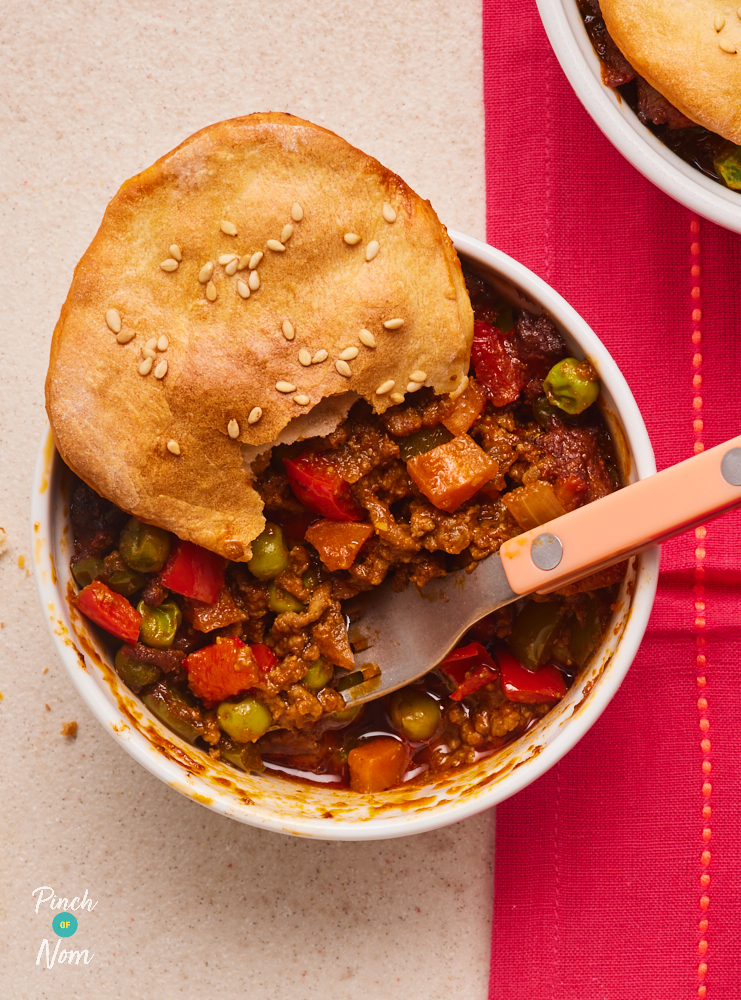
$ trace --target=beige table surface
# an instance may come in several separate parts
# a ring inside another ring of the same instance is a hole
[[[362,844],[312,842],[266,833],[222,818],[166,787],[135,763],[100,727],[80,699],[55,655],[36,596],[31,567],[28,510],[34,454],[44,426],[43,387],[50,337],[76,262],[91,240],[108,201],[120,183],[208,123],[257,110],[287,110],[333,129],[398,172],[434,205],[445,224],[478,237],[485,235],[480,0],[377,0],[366,4],[328,0],[172,2],[157,0],[32,0],[11,6],[6,0],[0,43],[0,242],[4,275],[0,322],[0,523],[7,533],[7,550],[0,560],[0,726],[3,754],[0,809],[0,999],[83,998],[292,998],[483,998],[488,974],[493,847],[493,813],[417,838]],[[88,966],[35,966],[42,939],[55,941],[48,904],[35,913],[31,892],[41,885],[69,899],[86,891],[98,904],[69,943],[95,954]],[[80,724],[76,740],[60,736],[61,723],[74,719]]]

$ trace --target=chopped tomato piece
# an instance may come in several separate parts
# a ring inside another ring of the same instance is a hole
[[[266,676],[272,668],[278,664],[278,658],[270,647],[261,643],[256,643],[250,647],[262,677]]]
[[[457,685],[456,689],[450,696],[451,700],[459,701],[497,679],[499,675],[499,671],[495,662],[483,646],[477,642],[473,642],[467,645],[454,650],[440,663],[440,669]]]
[[[428,452],[416,456],[407,462],[407,470],[411,478],[425,496],[439,509],[452,512],[498,474],[498,462],[477,445],[468,435],[463,434]]]
[[[306,539],[317,551],[322,561],[330,571],[345,570],[350,568],[362,546],[374,533],[372,525],[353,522],[329,520],[325,519],[313,524],[306,532]]]
[[[474,335],[471,358],[478,381],[482,384],[495,406],[503,406],[514,401],[518,398],[528,379],[528,368],[517,355],[512,341],[499,329],[484,321],[475,321],[474,326]]]
[[[167,588],[185,596],[209,604],[216,604],[224,586],[224,578],[227,561],[222,557],[206,549],[187,541],[179,540],[160,574],[160,581]]]
[[[383,791],[401,781],[409,759],[409,751],[405,745],[394,738],[381,736],[363,742],[349,752],[347,760],[350,772],[351,788],[358,792],[366,793]]]
[[[259,669],[250,647],[241,640],[235,637],[230,638],[218,637],[215,644],[205,647],[190,654],[182,662],[188,672],[189,686],[194,695],[210,706],[250,688],[260,680]]]
[[[535,671],[531,671],[522,666],[509,650],[499,648],[496,655],[501,675],[502,687],[506,698],[513,702],[526,703],[557,702],[566,695],[566,686],[563,675],[555,665],[548,664]]]
[[[360,521],[366,515],[353,496],[348,483],[342,479],[330,461],[322,455],[308,451],[293,459],[285,459],[284,464],[291,488],[298,500],[308,508],[326,518],[343,521]]]
[[[125,597],[114,592],[102,581],[94,580],[77,595],[77,607],[85,616],[111,634],[130,644],[135,644],[138,639],[142,620],[142,616],[129,602]]]
[[[186,619],[198,632],[209,632],[247,619],[248,615],[239,608],[234,601],[228,588],[224,586],[216,603],[212,604],[186,597],[183,602],[183,612]]]
[[[463,392],[454,402],[453,408],[442,419],[443,425],[456,436],[467,432],[483,411],[486,403],[487,395],[482,385],[471,378],[466,388]]]

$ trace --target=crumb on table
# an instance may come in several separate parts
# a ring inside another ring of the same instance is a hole
[[[78,722],[73,720],[69,722],[63,723],[60,732],[61,735],[69,737],[76,737],[78,729]]]

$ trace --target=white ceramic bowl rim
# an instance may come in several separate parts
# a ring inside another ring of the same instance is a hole
[[[61,567],[58,580],[54,570],[55,535],[54,469],[62,468],[48,428],[39,452],[33,486],[31,512],[35,575],[41,603],[57,650],[81,696],[100,722],[140,764],[173,788],[223,814],[276,832],[336,840],[381,839],[424,832],[457,822],[494,805],[526,787],[560,759],[596,721],[617,690],[634,657],[648,622],[658,577],[659,549],[652,549],[638,557],[634,593],[622,632],[606,659],[607,668],[593,674],[599,680],[586,688],[581,700],[530,757],[503,770],[503,776],[481,781],[456,800],[454,778],[464,787],[466,769],[450,777],[450,795],[440,794],[432,804],[395,814],[373,809],[354,819],[295,815],[265,806],[256,807],[248,798],[236,803],[234,794],[215,795],[213,782],[206,782],[171,755],[164,755],[139,731],[132,731],[131,718],[122,712],[94,661],[76,648],[85,640],[71,622]],[[632,478],[644,478],[656,472],[652,449],[641,415],[625,380],[606,349],[581,317],[546,283],[504,253],[466,235],[450,233],[461,255],[521,290],[525,298],[538,304],[569,334],[596,365],[618,413],[632,451]],[[297,796],[297,784],[282,782]],[[193,755],[193,749],[182,743],[183,749]]]
[[[706,176],[676,155],[651,132],[612,88],[605,86],[601,78],[601,65],[587,34],[576,0],[537,0],[538,9],[548,37],[560,64],[581,103],[603,133],[615,146],[644,176],[672,198],[710,221],[736,232],[741,232],[741,193],[732,190]]]

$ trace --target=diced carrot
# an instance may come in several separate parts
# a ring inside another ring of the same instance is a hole
[[[498,474],[498,462],[477,445],[467,434],[463,434],[430,451],[414,457],[407,462],[407,470],[411,478],[425,496],[439,509],[450,512],[454,511],[464,502],[472,496],[485,484]]]
[[[405,745],[391,737],[378,737],[365,741],[348,753],[351,787],[355,791],[365,793],[383,791],[400,782],[406,768],[409,757],[409,752]]]
[[[548,483],[543,481],[537,481],[513,490],[503,496],[502,501],[523,530],[529,530],[556,518],[567,512],[557,497],[552,486]]]
[[[374,530],[372,525],[357,522],[339,521],[324,519],[313,524],[307,529],[305,537],[308,542],[315,547],[322,561],[330,571],[346,570],[351,567],[361,547],[372,535]]]
[[[188,598],[183,598],[183,612],[185,617],[196,630],[202,632],[209,632],[247,619],[248,615],[237,607],[226,585],[222,590],[216,605]]]
[[[443,417],[442,422],[447,429],[456,436],[467,432],[483,411],[487,400],[487,394],[482,386],[472,378],[464,391],[455,402],[452,410]]]

